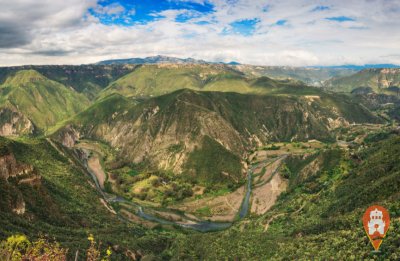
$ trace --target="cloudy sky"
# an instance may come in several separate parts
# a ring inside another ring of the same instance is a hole
[[[384,63],[400,64],[400,0],[282,0],[278,1],[266,0],[60,0],[0,0],[0,66],[28,64],[78,64],[95,62],[106,59],[154,56],[159,54],[184,58],[190,57],[212,61],[237,61],[242,63],[266,65],[290,65],[297,66]]]

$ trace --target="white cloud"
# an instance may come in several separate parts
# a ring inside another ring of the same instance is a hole
[[[236,60],[243,63],[274,65],[321,65],[351,63],[400,63],[400,1],[392,0],[350,0],[344,1],[310,0],[261,1],[253,0],[191,0],[200,4],[213,3],[215,12],[202,15],[192,10],[168,10],[161,13],[164,17],[145,24],[138,24],[131,26],[105,25],[100,23],[99,19],[87,13],[90,8],[101,14],[115,16],[127,11],[123,6],[116,4],[100,7],[95,0],[75,0],[65,1],[43,0],[19,0],[9,3],[0,0],[0,65],[35,64],[70,64],[96,62],[103,59],[117,58],[140,57],[159,54],[202,59],[214,61],[227,61]],[[224,35],[220,33],[234,21],[258,18],[259,22],[253,35],[247,37],[239,35]],[[325,18],[342,16],[351,17],[355,21],[335,22]],[[183,14],[194,18],[184,23],[177,23],[174,18]],[[311,12],[317,6],[329,6],[329,9]],[[283,27],[274,25],[279,20],[288,20]],[[201,21],[211,22],[206,24],[197,24]],[[131,8],[130,15],[134,15],[135,10]]]
[[[107,15],[118,15],[124,12],[125,10],[125,8],[121,5],[117,3],[114,3],[109,5],[103,6],[98,6],[95,10],[97,13]]]

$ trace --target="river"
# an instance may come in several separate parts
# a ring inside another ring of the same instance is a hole
[[[200,221],[191,219],[181,214],[180,217],[185,221],[173,221],[158,217],[148,212],[145,207],[139,204],[123,198],[122,197],[104,192],[100,186],[96,176],[88,165],[85,159],[84,164],[95,184],[97,189],[107,203],[124,203],[133,206],[138,211],[134,214],[148,221],[166,225],[174,225],[179,226],[185,228],[192,229],[201,232],[206,232],[223,230],[228,228],[232,226],[233,222],[224,222]],[[261,162],[256,165],[252,166],[248,169],[247,176],[247,181],[246,185],[247,189],[244,197],[238,214],[239,220],[244,218],[248,215],[251,194],[252,184],[252,175],[255,168],[259,165],[265,162]],[[117,212],[120,218],[126,220],[125,218],[124,218]]]

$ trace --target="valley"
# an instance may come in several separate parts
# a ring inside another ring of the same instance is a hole
[[[251,160],[247,172],[247,183],[236,190],[231,192],[226,191],[222,193],[218,192],[209,195],[199,194],[186,198],[181,202],[170,204],[166,208],[145,200],[135,199],[130,201],[112,193],[104,191],[104,181],[110,177],[105,172],[102,166],[108,163],[100,164],[104,159],[105,153],[98,144],[87,141],[76,145],[75,148],[82,151],[87,156],[82,163],[87,166],[89,172],[93,173],[92,177],[94,182],[106,201],[119,210],[119,214],[134,223],[138,221],[137,217],[146,220],[141,222],[150,221],[152,227],[156,223],[169,226],[176,225],[201,231],[228,229],[228,222],[235,222],[245,217],[249,214],[262,215],[272,207],[280,194],[286,190],[287,182],[280,174],[284,160],[290,156],[296,155],[313,154],[324,146],[317,141],[290,144],[273,144],[269,147],[260,148],[250,156]],[[132,187],[143,187],[143,183]],[[105,205],[110,211],[116,213],[106,205]]]
[[[325,88],[308,86],[297,79],[278,77],[274,79],[265,76],[272,68],[252,68],[240,65],[212,64],[163,64],[66,66],[45,66],[1,69],[0,96],[0,193],[1,237],[22,233],[34,239],[41,233],[49,234],[69,250],[70,259],[77,249],[82,259],[89,243],[86,239],[91,233],[111,249],[117,260],[125,260],[130,252],[140,258],[153,260],[294,259],[302,247],[310,248],[308,258],[345,257],[351,252],[366,258],[371,258],[362,228],[355,228],[360,213],[369,203],[387,204],[393,218],[393,231],[398,231],[397,191],[398,175],[398,113],[399,99],[389,90],[375,93],[330,91]],[[394,238],[392,234],[383,249],[385,257],[393,258]],[[352,236],[357,244],[343,244],[353,229],[357,232]],[[327,246],[336,243],[343,251],[335,254]],[[382,185],[388,189],[382,194],[376,193]],[[301,75],[309,70],[294,71]],[[324,71],[322,78],[331,72]],[[317,244],[324,239],[326,244]]]
[[[28,0],[0,1],[0,261],[224,261],[351,260],[390,261],[400,259],[400,0],[318,1],[222,0],[75,0],[68,1]]]

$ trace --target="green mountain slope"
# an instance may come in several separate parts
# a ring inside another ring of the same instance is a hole
[[[21,113],[31,121],[38,129],[45,130],[61,121],[70,117],[87,107],[89,103],[86,97],[72,90],[57,82],[50,80],[34,70],[22,70],[17,72],[13,75],[8,77],[0,87],[0,106],[13,108]]]
[[[367,110],[353,102],[345,96],[324,94],[320,96],[246,95],[234,93],[208,92],[198,92],[190,90],[181,90],[169,94],[141,101],[117,95],[113,95],[99,101],[67,123],[54,134],[64,145],[71,146],[79,139],[88,138],[106,142],[119,151],[119,158],[127,162],[138,164],[144,162],[152,169],[162,169],[193,176],[195,180],[205,182],[203,175],[208,172],[209,182],[229,184],[237,184],[243,177],[242,167],[247,151],[270,141],[291,141],[315,139],[326,141],[334,141],[334,128],[351,123],[381,122]],[[230,166],[237,166],[235,170],[217,162],[214,169],[209,170],[204,161],[214,159],[231,161]],[[226,157],[220,156],[226,153]]]
[[[103,89],[109,85],[109,83],[117,79],[134,70],[135,66],[131,65],[114,65],[110,66],[102,65],[81,65],[77,66],[71,65],[26,65],[28,66],[10,67],[0,67],[0,84],[2,83],[10,76],[21,70],[34,70],[38,72],[51,80],[56,81],[85,95],[90,99],[93,99]]]
[[[352,151],[351,156],[341,149],[328,149],[308,158],[289,158],[283,170],[289,179],[290,185],[288,191],[283,194],[271,211],[260,217],[250,217],[245,223],[240,223],[226,231],[209,234],[180,235],[172,247],[172,255],[176,260],[189,259],[217,260],[222,259],[264,260],[321,259],[353,259],[396,260],[400,258],[398,250],[398,237],[400,225],[399,198],[398,187],[400,179],[400,165],[398,159],[400,151],[400,137],[396,134],[386,140],[366,144],[366,148]],[[378,253],[374,253],[361,222],[364,211],[372,204],[379,204],[386,207],[391,213],[391,225]],[[307,167],[310,163],[313,167]]]
[[[340,92],[350,92],[355,89],[361,87],[370,87],[374,91],[378,93],[385,92],[391,92],[391,87],[400,87],[400,69],[393,68],[389,69],[366,69],[349,76],[334,78],[325,82],[325,88],[333,91]],[[394,92],[398,91],[397,88]]]
[[[17,141],[0,137],[0,181],[0,238],[6,238],[10,235],[23,233],[33,239],[37,238],[42,235],[51,239],[55,238],[64,248],[68,248],[68,259],[73,260],[78,249],[79,260],[85,260],[85,251],[89,246],[88,235],[93,234],[97,242],[102,241],[102,249],[112,248],[114,260],[127,260],[126,250],[130,250],[138,256],[137,251],[142,255],[149,254],[159,254],[169,241],[168,233],[161,232],[156,235],[137,225],[125,223],[107,209],[100,200],[101,196],[94,188],[93,181],[80,163],[76,159],[80,155],[63,149],[60,145],[57,149],[44,139],[26,139]]]
[[[288,80],[282,81],[277,81],[264,77],[258,79],[248,78],[241,72],[226,65],[212,65],[208,64],[186,65],[176,65],[166,64],[164,65],[145,65],[139,66],[133,73],[128,74],[112,83],[103,91],[99,95],[100,98],[105,97],[110,94],[117,93],[127,96],[142,97],[147,97],[163,95],[181,89],[190,89],[200,91],[212,91],[229,92],[246,93],[263,94],[271,92],[275,92],[280,88],[285,88],[289,87],[293,88],[300,87],[306,88],[305,86],[301,83]],[[314,88],[307,88],[311,92]]]

